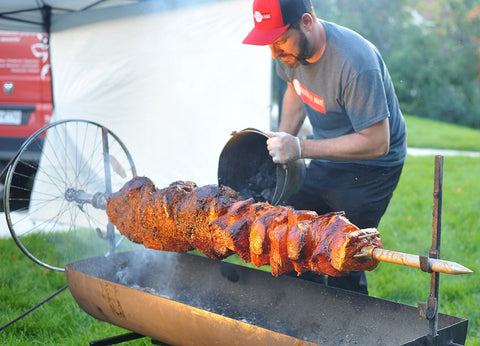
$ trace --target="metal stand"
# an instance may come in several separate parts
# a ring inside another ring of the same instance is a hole
[[[113,345],[129,341],[138,339],[145,338],[145,336],[134,332],[124,334],[120,335],[103,339],[88,342],[90,346],[106,346]],[[168,346],[168,344],[166,344],[154,339],[151,339],[152,346],[153,345]]]
[[[428,335],[428,345],[438,345],[438,308],[439,286],[439,281],[440,277],[438,272],[432,272],[430,267],[429,258],[436,259],[440,259],[441,231],[442,200],[443,182],[443,156],[435,156],[435,163],[434,187],[433,198],[433,211],[432,234],[432,244],[429,253],[429,257],[424,256],[420,256],[420,264],[423,271],[431,273],[430,288],[430,294],[426,304],[423,302],[419,302],[418,305],[419,312],[421,316],[429,320],[429,325],[430,331]]]
[[[2,331],[9,326],[15,323],[29,314],[38,308],[42,305],[50,300],[60,293],[67,289],[69,285],[65,285],[54,293],[31,308],[13,320],[4,325],[0,327],[0,332]]]
[[[89,345],[100,346],[105,346],[112,345],[142,338],[144,338],[144,336],[140,334],[132,332],[130,333],[124,334],[99,340],[89,342]]]

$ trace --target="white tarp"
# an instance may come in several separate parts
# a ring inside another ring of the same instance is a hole
[[[169,10],[155,8],[155,1],[130,6],[136,13],[132,16],[124,9],[108,9],[108,20],[87,20],[81,25],[70,23],[81,23],[84,16],[93,16],[95,11],[73,13],[57,17],[52,22],[51,45],[51,58],[54,92],[55,111],[54,120],[76,118],[92,120],[108,127],[123,141],[134,159],[138,174],[150,177],[160,188],[176,180],[191,180],[200,185],[216,183],[219,156],[232,131],[250,127],[268,131],[269,123],[271,61],[268,48],[243,45],[241,41],[252,27],[251,1],[239,0],[215,2]],[[117,17],[114,11],[120,11]]]
[[[94,121],[107,127],[123,141],[134,159],[138,174],[150,177],[159,188],[177,180],[190,180],[202,185],[217,182],[218,158],[232,131],[252,127],[269,130],[271,57],[268,48],[243,45],[241,41],[252,27],[251,2],[246,0],[222,1],[206,1],[198,6],[184,0],[167,1],[142,1],[124,6],[54,14],[51,22],[50,45],[54,102],[55,108],[53,121],[78,118]],[[58,168],[42,159],[40,172],[35,180],[29,214],[38,224],[45,220],[53,222],[91,226],[92,220],[105,218],[104,211],[95,211],[83,217],[82,213],[56,214],[66,202],[59,184],[60,205],[49,201],[49,212],[39,208],[43,201],[36,196],[45,196],[52,184],[41,184],[46,173],[50,182]],[[52,144],[45,156],[54,156],[62,163],[61,155],[70,155],[68,150],[61,150]],[[22,233],[27,220],[22,216],[22,221],[15,224],[16,232]],[[43,231],[43,227],[27,224],[27,229]],[[84,167],[80,172],[96,171],[99,167]],[[92,157],[89,162],[90,166],[100,165],[97,159]],[[87,192],[93,193],[103,189],[90,186]],[[57,143],[55,138],[47,138],[50,143]],[[74,177],[82,182],[82,177]]]

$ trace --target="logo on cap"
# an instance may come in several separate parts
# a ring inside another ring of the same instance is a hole
[[[267,20],[271,19],[271,14],[269,13],[262,14],[260,11],[255,11],[254,14],[255,21],[258,23],[262,22],[262,20]]]

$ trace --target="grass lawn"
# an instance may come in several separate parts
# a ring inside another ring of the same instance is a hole
[[[480,186],[478,179],[480,172],[480,158],[462,157],[445,157],[444,168],[442,237],[441,257],[464,265],[473,270],[473,274],[456,276],[441,274],[440,282],[439,312],[469,319],[467,345],[480,345],[480,292],[478,274],[480,270],[480,232],[478,218],[480,207]],[[421,157],[408,156],[401,180],[388,209],[379,227],[385,248],[420,255],[427,255],[431,244],[434,160],[433,156]],[[129,332],[92,318],[80,309],[67,290],[8,328],[0,332],[0,345],[85,345],[91,341]],[[23,254],[11,239],[0,239],[0,326],[9,322],[66,284],[64,274],[46,269],[35,264]],[[430,275],[419,270],[386,263],[381,263],[378,268],[368,274],[370,295],[377,297],[416,306],[418,301],[426,301],[430,288]],[[424,119],[406,116],[409,133],[409,147],[443,148],[480,151],[480,131]],[[150,339],[145,339],[124,343],[130,345],[151,345]]]
[[[467,345],[480,345],[480,290],[478,274],[480,270],[480,234],[477,220],[480,208],[480,185],[477,179],[480,168],[480,158],[454,157],[444,157],[444,175],[441,242],[441,258],[462,264],[474,271],[471,275],[440,275],[439,312],[469,319]],[[415,254],[428,256],[432,234],[433,186],[434,157],[414,157],[408,156],[401,179],[390,205],[379,226],[384,248]],[[381,262],[378,268],[367,274],[370,294],[377,297],[416,306],[418,301],[426,302],[430,291],[430,275],[419,270]],[[474,172],[478,172],[476,178]]]
[[[446,149],[472,151],[476,151],[480,152],[480,129],[474,129],[459,125],[445,123],[429,119],[406,115],[405,117],[408,131],[408,147]]]
[[[480,208],[480,158],[456,157],[444,157],[444,171],[441,258],[460,263],[473,270],[474,274],[457,276],[441,274],[440,281],[439,312],[469,319],[467,345],[480,345],[480,281],[478,274],[480,267],[480,234],[477,220]],[[385,248],[421,255],[427,255],[431,244],[432,228],[434,157],[416,157],[408,156],[397,190],[379,226]],[[378,268],[368,274],[370,295],[416,306],[418,301],[426,301],[430,288],[430,275],[410,268],[383,263]],[[480,151],[480,130],[407,115],[408,147]]]

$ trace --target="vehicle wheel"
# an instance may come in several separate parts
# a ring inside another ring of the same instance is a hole
[[[121,188],[125,182],[136,176],[135,166],[131,157],[125,146],[116,135],[105,127],[91,121],[70,119],[53,123],[44,127],[27,139],[8,168],[5,180],[4,197],[5,216],[12,237],[23,252],[36,263],[53,270],[64,271],[65,264],[83,258],[107,254],[116,250],[123,238],[109,221],[105,211],[106,197]],[[37,151],[39,145],[43,145],[40,162],[30,161],[31,153]]]

